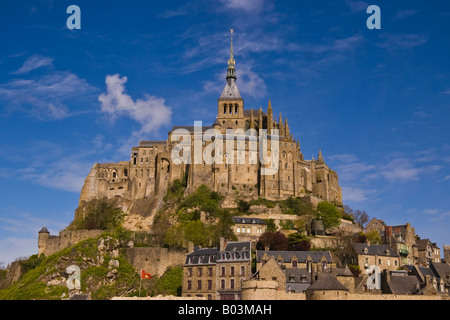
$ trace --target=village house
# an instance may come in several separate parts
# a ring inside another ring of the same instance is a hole
[[[187,255],[183,270],[182,297],[204,297],[210,300],[240,300],[241,296],[240,290],[242,280],[250,278],[251,272],[251,242],[225,242],[222,238],[220,248],[195,248],[194,251]]]
[[[233,229],[234,233],[239,241],[251,241],[253,245],[256,245],[261,235],[266,232],[267,226],[264,220],[258,218],[248,217],[232,217],[234,224]]]

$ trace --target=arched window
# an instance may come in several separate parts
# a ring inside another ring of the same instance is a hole
[[[239,113],[238,112],[238,106],[239,105],[235,104],[235,114]]]
[[[230,104],[229,107],[229,114],[232,114],[232,104]]]
[[[224,104],[223,107],[223,113],[226,114],[226,108],[227,110],[226,105],[227,104]]]
[[[123,171],[124,177],[127,177],[128,176],[128,172],[127,169],[123,169],[125,170]]]

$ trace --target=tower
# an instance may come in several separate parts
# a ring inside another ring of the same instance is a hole
[[[240,94],[239,90],[236,84],[236,71],[233,48],[233,29],[231,29],[230,54],[228,61],[228,65],[226,79],[226,83],[222,93],[218,100],[218,110],[217,119],[224,133],[227,128],[237,129],[236,128],[244,128],[244,101]]]
[[[50,233],[46,227],[45,225],[38,233],[38,255],[39,255],[45,252],[47,246],[47,242],[49,238]]]

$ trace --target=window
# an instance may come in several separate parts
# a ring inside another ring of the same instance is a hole
[[[225,289],[225,279],[221,279],[221,289]]]
[[[198,276],[202,276],[202,268],[198,268]]]
[[[297,263],[298,261],[297,260],[293,260],[292,263],[292,268],[297,268]]]
[[[225,267],[221,267],[221,275],[224,276],[226,272],[225,269]]]
[[[208,276],[212,276],[213,274],[213,269],[214,268],[210,267],[208,269]],[[210,258],[212,258],[211,256]]]
[[[187,289],[190,290],[192,289],[192,285],[190,280],[188,280],[187,285]]]
[[[230,268],[230,272],[231,276],[234,276],[234,266],[231,266]]]
[[[188,268],[187,271],[188,278],[189,277],[193,276],[192,275],[192,268]]]
[[[198,284],[197,289],[200,290],[202,289],[202,281],[200,280],[198,280]]]
[[[226,114],[226,104],[224,104],[223,107],[223,114]]]
[[[230,279],[230,288],[233,289],[234,289],[234,279]]]
[[[235,114],[239,113],[238,112],[238,106],[239,105],[235,104]]]
[[[236,229],[236,233],[240,233],[240,227],[237,227]]]
[[[212,280],[208,280],[208,290],[212,290]]]
[[[242,276],[246,275],[245,274],[245,266],[241,266],[240,271],[241,269],[240,274]]]

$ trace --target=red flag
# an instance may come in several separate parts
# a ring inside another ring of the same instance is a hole
[[[141,279],[150,279],[152,278],[151,274],[142,269],[141,272]]]

